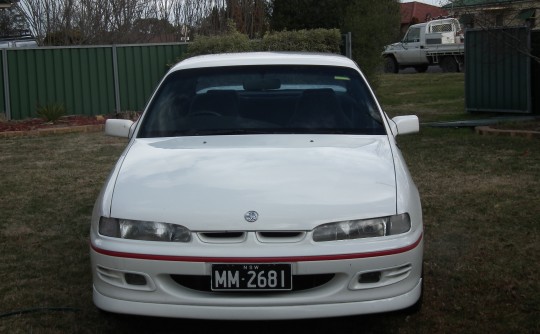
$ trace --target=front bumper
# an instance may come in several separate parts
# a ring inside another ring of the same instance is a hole
[[[402,240],[400,247],[374,252],[363,251],[348,254],[317,256],[298,256],[274,258],[262,257],[224,258],[159,256],[114,252],[92,245],[91,255],[94,286],[94,302],[98,308],[111,312],[166,317],[241,320],[276,319],[294,319],[341,316],[384,312],[402,309],[414,304],[421,295],[423,240],[420,230]],[[331,279],[306,289],[295,291],[265,293],[241,292],[218,292],[206,291],[181,284],[175,276],[209,277],[212,263],[230,263],[258,263],[281,262],[291,263],[293,276],[331,275]],[[380,272],[380,280],[361,283],[360,274]],[[126,274],[145,278],[144,283],[126,281]]]
[[[341,303],[300,305],[252,306],[224,306],[159,304],[121,300],[108,297],[102,294],[94,288],[93,296],[96,306],[104,310],[117,313],[127,313],[137,315],[178,318],[229,320],[280,320],[346,316],[350,315],[378,313],[402,309],[412,305],[420,298],[421,293],[422,279],[420,279],[413,289],[399,296],[377,300]]]

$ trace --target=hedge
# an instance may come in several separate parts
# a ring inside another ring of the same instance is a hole
[[[250,40],[247,35],[242,34],[235,30],[231,30],[226,35],[212,36],[197,36],[194,42],[189,45],[186,57],[207,54],[259,51],[286,51],[315,52],[340,53],[341,35],[339,29],[313,29],[311,30],[285,31],[268,33],[260,40]]]

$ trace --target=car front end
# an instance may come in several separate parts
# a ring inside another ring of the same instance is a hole
[[[389,120],[382,112],[356,65],[342,56],[258,54],[201,57],[178,64],[162,82],[141,119],[130,128],[128,123],[110,122],[111,133],[131,134],[131,140],[106,182],[94,206],[91,231],[91,256],[95,306],[110,312],[167,317],[236,320],[317,318],[384,312],[408,308],[420,302],[422,291],[423,229],[419,195],[395,142],[395,135],[413,131],[418,122],[406,117]],[[340,109],[336,117],[323,114],[328,110]]]

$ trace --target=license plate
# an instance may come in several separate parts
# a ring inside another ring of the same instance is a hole
[[[212,264],[211,269],[211,289],[214,291],[228,291],[232,290],[237,291],[286,291],[292,289],[292,277],[291,264]]]

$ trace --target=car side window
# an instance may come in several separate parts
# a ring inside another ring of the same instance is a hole
[[[419,42],[420,40],[420,28],[410,28],[408,32],[403,41],[404,43],[408,43]]]

